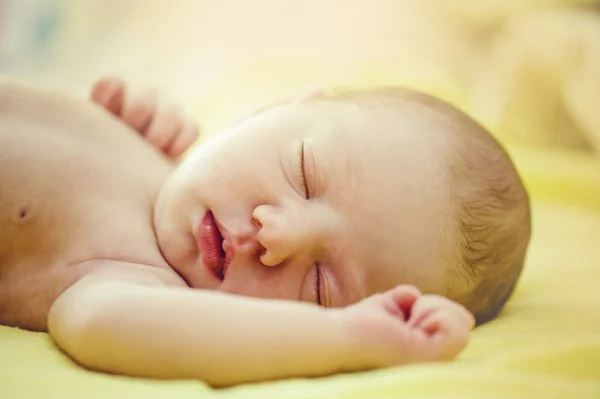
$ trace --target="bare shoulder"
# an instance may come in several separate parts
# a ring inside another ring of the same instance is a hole
[[[6,75],[0,75],[0,99],[3,100],[21,92],[31,91],[35,91],[39,86],[29,81],[21,79],[14,78]]]
[[[53,109],[57,109],[62,108],[66,105],[75,106],[80,102],[77,98],[53,89],[24,80],[0,75],[0,113],[5,114],[13,114],[18,111],[35,112],[36,110],[41,111],[51,117],[56,117],[52,112],[48,112],[48,108]]]
[[[101,284],[120,285],[132,284],[145,285],[187,287],[186,283],[171,269],[167,266],[153,266],[113,260],[91,260],[74,264],[68,264],[61,262],[42,266],[29,263],[25,258],[12,265],[0,265],[0,324],[12,326],[35,331],[47,331],[47,319],[51,308],[65,293],[84,292],[91,287]],[[78,296],[70,294],[71,298]]]
[[[79,278],[66,287],[52,303],[46,315],[48,319],[60,317],[62,313],[70,314],[75,309],[89,305],[90,298],[99,300],[114,299],[120,292],[125,293],[129,292],[136,286],[179,287],[189,287],[171,268],[145,265],[113,260],[91,260],[77,265],[72,265],[71,268],[78,268]]]
[[[64,289],[52,304],[47,315],[49,319],[62,318],[61,314],[71,314],[74,309],[84,307],[97,300],[103,301],[107,299],[114,300],[121,293],[127,293],[139,286],[172,287],[184,288],[189,286],[173,270],[167,267],[159,267],[112,260],[91,260],[71,267],[78,267],[80,271],[80,277]]]
[[[123,282],[147,285],[159,285],[188,287],[185,282],[172,268],[165,266],[154,266],[123,261],[98,259],[87,261],[70,267],[77,267],[82,271],[81,284],[91,284],[108,281],[115,282]]]
[[[89,261],[77,266],[83,267],[86,272],[83,276],[68,287],[53,302],[46,315],[47,331],[51,333],[58,345],[68,352],[77,348],[81,349],[88,345],[80,345],[82,339],[91,333],[93,337],[98,329],[112,328],[116,325],[110,322],[114,316],[119,316],[123,320],[137,316],[127,311],[126,305],[133,303],[145,303],[144,299],[138,295],[140,289],[144,290],[157,288],[156,292],[161,292],[160,287],[187,287],[182,281],[172,270],[165,268],[107,260]],[[154,310],[150,309],[150,315]]]

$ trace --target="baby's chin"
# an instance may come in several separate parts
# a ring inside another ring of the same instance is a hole
[[[173,231],[166,231],[159,226],[156,227],[157,235],[157,243],[160,251],[163,257],[171,269],[175,271],[190,287],[197,287],[199,282],[198,277],[194,271],[197,261],[198,254],[192,240],[188,238],[184,232],[177,233]]]
[[[184,207],[173,201],[176,197],[171,194],[169,187],[163,187],[158,197],[154,207],[153,227],[157,244],[162,255],[165,260],[173,270],[183,278],[189,286],[196,287],[201,283],[202,278],[198,274],[197,268],[199,253],[192,230],[191,223]]]
[[[174,255],[177,247],[176,243],[177,229],[173,224],[177,209],[171,201],[172,197],[169,192],[168,187],[163,186],[158,195],[154,204],[153,215],[153,228],[158,246],[166,261],[172,266],[178,262]]]

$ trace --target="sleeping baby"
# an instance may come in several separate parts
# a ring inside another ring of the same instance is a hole
[[[198,130],[175,105],[150,92],[136,92],[118,78],[101,79],[92,90],[90,103],[26,83],[2,77],[0,89],[0,324],[50,332],[57,345],[80,364],[94,370],[141,377],[201,379],[215,386],[296,376],[305,377],[454,358],[466,345],[473,322],[482,323],[496,316],[511,294],[520,275],[530,235],[529,198],[508,156],[487,132],[460,111],[428,95],[396,88],[355,92],[318,93],[264,109],[194,149],[179,163],[174,162],[195,140]]]

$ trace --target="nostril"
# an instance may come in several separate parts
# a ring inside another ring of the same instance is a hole
[[[264,246],[262,244],[259,240],[256,241],[257,249],[258,253],[261,255],[265,254],[267,252],[267,248]]]
[[[267,249],[259,243],[258,246],[258,254],[260,259],[261,259],[266,255],[267,251]]]
[[[258,218],[254,217],[252,219],[252,224],[255,231],[256,234],[263,226],[261,222]]]
[[[250,235],[244,234],[240,235],[234,236],[232,242],[235,247],[248,247],[253,245],[253,241],[254,241]]]
[[[277,214],[277,209],[270,205],[260,205],[256,206],[252,212],[252,221],[254,225],[260,229],[260,228],[264,227],[265,223],[269,224],[273,217],[273,216]]]
[[[231,244],[237,254],[244,254],[244,256],[258,256],[262,255],[265,251],[265,249],[258,240],[256,234],[250,233],[236,235],[231,237]]]

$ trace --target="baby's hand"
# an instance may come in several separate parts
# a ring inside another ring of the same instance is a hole
[[[183,154],[194,142],[198,138],[199,130],[197,124],[185,115],[181,107],[165,96],[160,94],[155,90],[147,88],[140,90],[134,89],[118,78],[112,77],[105,77],[96,82],[91,91],[90,97],[93,102],[103,107],[147,139],[150,143],[170,158],[176,158]]]
[[[367,367],[385,367],[423,361],[451,360],[467,345],[470,330],[474,327],[474,318],[466,309],[457,303],[438,295],[422,295],[416,288],[409,286],[399,286],[389,291],[369,297],[358,303],[342,310],[342,316],[348,324],[349,332],[361,350],[368,354]]]

